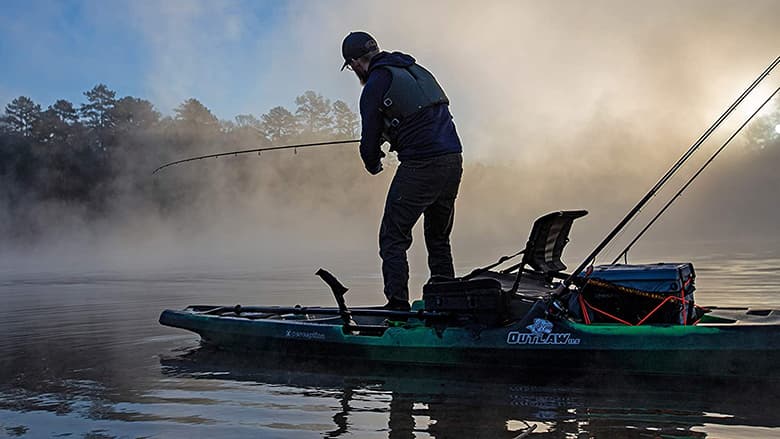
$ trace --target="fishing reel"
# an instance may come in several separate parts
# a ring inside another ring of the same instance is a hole
[[[550,294],[546,300],[546,308],[545,312],[547,317],[564,319],[568,317],[569,313],[568,309],[563,302],[564,297],[571,292],[568,287],[564,283],[560,283]]]

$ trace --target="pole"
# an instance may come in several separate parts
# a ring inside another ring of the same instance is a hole
[[[335,145],[355,143],[359,143],[361,139],[353,139],[349,140],[327,141],[322,142],[295,144],[291,145],[274,146],[225,152],[210,154],[183,159],[167,163],[156,168],[152,173],[153,174],[157,173],[160,170],[170,166],[187,162],[210,158],[217,158],[217,157],[243,154],[268,151],[314,147],[330,145]]]

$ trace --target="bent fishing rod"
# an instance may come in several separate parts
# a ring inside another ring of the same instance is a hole
[[[612,265],[616,264],[622,257],[626,256],[633,246],[655,222],[682,194],[693,182],[715,159],[750,121],[763,109],[766,104],[770,102],[775,95],[780,91],[779,86],[735,131],[710,157],[697,171],[646,225],[612,262]]]
[[[780,62],[780,56],[778,56],[703,134],[689,148],[682,156],[629,212],[618,224],[596,247],[571,274],[567,276],[552,294],[552,298],[557,298],[564,294],[568,288],[585,268],[592,264],[596,257],[641,210],[690,157],[709,137],[747,96],[769,75]]]
[[[240,154],[255,153],[261,154],[261,152],[278,150],[293,149],[324,146],[356,143],[360,143],[360,139],[351,139],[349,140],[325,141],[321,142],[307,143],[275,146],[216,153],[182,159],[167,163],[156,168],[152,173],[153,174],[157,173],[160,170],[177,164],[211,158],[215,158],[225,156],[236,156]]]

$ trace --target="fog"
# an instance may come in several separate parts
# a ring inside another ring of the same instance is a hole
[[[260,32],[255,52],[244,54],[232,64],[216,43],[255,38],[231,3],[212,6],[210,2],[133,2],[113,11],[91,4],[95,17],[125,14],[149,47],[148,98],[165,111],[190,95],[208,102],[240,87],[256,106],[238,100],[233,111],[221,103],[217,114],[225,120],[245,111],[259,114],[281,102],[271,100],[288,91],[287,100],[309,88],[356,106],[360,90],[352,73],[338,71],[341,39],[351,30],[366,30],[376,37],[382,49],[409,52],[434,73],[446,90],[464,147],[465,172],[457,207],[453,246],[459,272],[523,247],[533,219],[553,210],[586,209],[592,213],[575,224],[567,261],[572,267],[606,234],[738,95],[778,54],[780,4],[775,1],[550,2],[396,2],[391,5],[368,2],[293,2],[275,33]],[[46,271],[73,267],[84,270],[202,266],[280,267],[290,263],[331,266],[341,270],[378,270],[377,233],[385,194],[394,170],[391,162],[377,178],[364,172],[355,147],[204,161],[177,166],[147,177],[163,187],[192,179],[210,182],[206,191],[174,215],[163,215],[134,199],[118,197],[106,217],[88,218],[73,206],[46,204],[25,206],[47,230],[34,240],[6,240],[0,261],[7,270]],[[718,249],[777,247],[778,239],[777,166],[780,150],[759,148],[740,136],[632,251],[638,261],[692,254],[695,246]],[[779,82],[775,72],[713,137],[691,163],[643,213],[648,219]],[[230,70],[250,64],[263,64],[263,76],[254,84],[231,84]],[[424,271],[424,250],[419,227],[412,252],[413,270]],[[246,176],[241,191],[232,186],[237,171]],[[216,42],[199,48],[206,35],[215,35]],[[283,190],[289,180],[300,183]],[[302,175],[288,175],[296,166]]]

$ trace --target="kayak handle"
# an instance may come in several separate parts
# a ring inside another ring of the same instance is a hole
[[[321,278],[331,289],[337,297],[343,297],[348,290],[335,276],[323,268],[319,268],[315,274]]]

